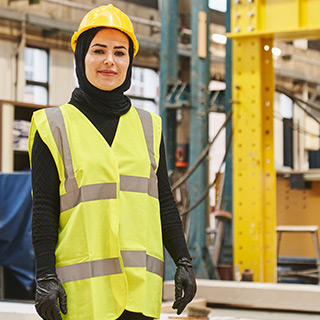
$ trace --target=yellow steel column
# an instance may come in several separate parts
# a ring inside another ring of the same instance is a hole
[[[233,173],[234,243],[234,268],[242,273],[246,269],[250,269],[253,274],[254,281],[263,281],[276,282],[276,192],[275,185],[276,177],[273,158],[273,103],[274,81],[272,57],[272,40],[267,40],[253,33],[257,28],[257,17],[258,7],[255,1],[234,1],[232,8],[232,33],[240,33],[244,32],[246,36],[233,38],[233,69],[232,73],[233,81],[233,128],[234,132],[233,157]]]
[[[274,161],[273,132],[273,103],[275,86],[274,83],[274,75],[272,51],[273,42],[272,39],[261,39],[261,94],[262,98],[261,102],[262,114],[262,156],[263,160],[262,164],[263,186],[263,222],[264,229],[263,233],[264,241],[263,247],[264,255],[264,260],[263,281],[268,282],[275,282],[277,278],[276,234],[275,230],[277,220],[276,199],[276,174]]]
[[[300,38],[314,39],[319,38],[320,30],[320,0],[231,0],[231,32],[230,36],[233,40],[233,69],[232,73],[233,81],[233,128],[234,132],[233,159],[234,243],[234,261],[235,269],[241,272],[248,268],[253,272],[255,281],[265,281],[272,282],[276,281],[276,175],[274,166],[273,133],[273,109],[274,77],[271,48],[273,38],[289,40]]]

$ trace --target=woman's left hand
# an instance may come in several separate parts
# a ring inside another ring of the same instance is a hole
[[[67,297],[64,289],[61,283],[56,274],[48,274],[44,276],[37,279],[36,284],[35,306],[38,314],[45,320],[62,320],[60,309],[63,314],[67,314]]]
[[[182,313],[188,303],[192,301],[192,300],[195,295],[197,289],[195,277],[191,260],[186,257],[180,259],[177,263],[177,269],[175,275],[175,301],[172,307],[173,309],[177,309],[177,313],[178,315]]]

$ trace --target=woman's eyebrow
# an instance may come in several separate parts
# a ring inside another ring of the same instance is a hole
[[[96,43],[91,46],[92,47],[98,46],[102,47],[107,48],[107,46],[102,44]]]
[[[91,46],[92,48],[96,46],[103,47],[103,48],[107,48],[107,45],[96,43]],[[114,49],[123,49],[128,50],[125,46],[115,46]]]
[[[124,46],[115,46],[114,49],[123,49],[127,50],[128,49]]]

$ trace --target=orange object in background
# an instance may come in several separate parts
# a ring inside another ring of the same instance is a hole
[[[176,167],[183,168],[188,167],[188,161],[189,145],[187,144],[178,144],[175,155],[176,161],[175,163]]]

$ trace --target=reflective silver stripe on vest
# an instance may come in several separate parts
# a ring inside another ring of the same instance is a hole
[[[116,183],[106,183],[87,185],[78,188],[77,182],[75,178],[71,155],[69,142],[68,139],[64,119],[60,108],[49,108],[45,110],[49,125],[59,152],[63,162],[65,173],[65,184],[66,194],[60,195],[60,212],[63,212],[72,208],[82,202],[89,201],[109,199],[115,199],[117,195],[117,188]]]
[[[122,191],[137,192],[146,193],[153,197],[157,198],[158,196],[158,192],[157,177],[150,179],[145,177],[133,176],[124,175],[120,175],[120,190]]]
[[[145,177],[132,176],[126,175],[120,175],[120,190],[123,191],[139,192],[144,193],[148,193],[148,189],[149,179]]]
[[[77,181],[76,181],[74,173],[71,155],[70,148],[65,125],[64,119],[60,108],[46,108],[45,111],[48,121],[52,133],[59,152],[61,157],[63,161],[65,174],[65,188],[66,192],[72,191],[78,189]]]
[[[115,199],[117,194],[117,188],[116,183],[104,183],[100,184],[86,185],[75,190],[62,195],[61,194],[60,201],[60,211],[62,212],[70,209],[82,202],[89,201],[109,199]]]
[[[96,277],[122,273],[119,258],[108,258],[110,259],[105,259],[86,262],[65,266],[59,267],[56,270],[58,277],[62,283],[81,280]]]
[[[148,150],[150,160],[153,171],[155,171],[157,167],[156,161],[154,155],[154,146],[153,127],[153,123],[151,114],[148,112],[138,108],[135,108],[140,118],[141,123],[143,128],[145,138]]]
[[[150,113],[138,108],[135,108],[139,116],[142,125],[145,138],[148,150],[148,152],[151,164],[150,177],[148,183],[148,193],[150,196],[158,199],[158,192],[157,177],[155,171],[157,167],[156,161],[154,155],[154,143],[153,128],[153,124],[152,117]]]
[[[159,259],[149,255],[147,255],[147,271],[154,273],[162,277],[163,277],[164,265],[163,261],[159,260]]]
[[[149,184],[148,193],[150,196],[158,199],[158,189],[157,178],[156,173],[152,170],[150,174],[151,176],[151,177],[148,182]]]
[[[124,267],[144,267],[148,270],[147,271],[158,275],[163,278],[164,262],[159,259],[149,255],[144,251],[121,251],[121,255],[123,260]]]

